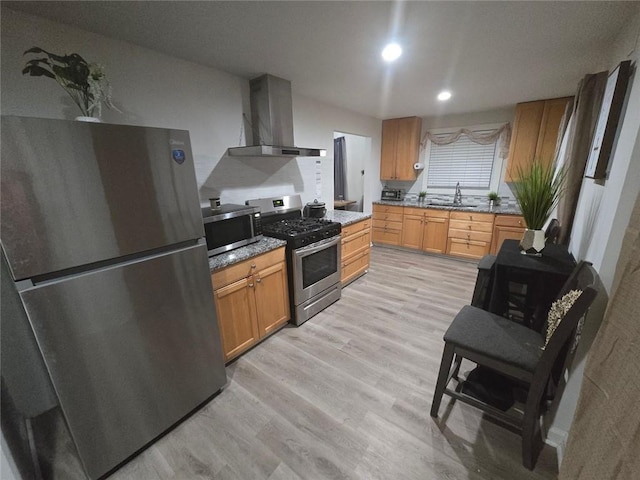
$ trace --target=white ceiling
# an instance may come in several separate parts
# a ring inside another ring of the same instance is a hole
[[[608,68],[608,52],[614,39],[633,12],[640,8],[639,2],[312,2],[179,1],[133,2],[104,1],[62,2],[3,2],[4,6],[42,16],[209,66],[249,79],[266,72],[291,80],[294,92],[374,117],[426,116],[481,111],[508,107],[518,102],[573,94],[582,75]],[[382,48],[389,39],[396,39],[404,49],[402,57],[390,66],[379,57]],[[438,102],[434,97],[444,88],[451,90],[454,96],[448,103]]]

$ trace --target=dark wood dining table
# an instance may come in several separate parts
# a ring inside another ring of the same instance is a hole
[[[522,254],[518,240],[505,240],[495,260],[489,297],[488,310],[494,313],[505,316],[508,312],[510,299],[513,295],[513,286],[524,286],[526,293],[524,297],[523,315],[525,325],[538,331],[542,331],[549,308],[575,267],[576,262],[566,245],[552,244],[547,244],[539,256]]]

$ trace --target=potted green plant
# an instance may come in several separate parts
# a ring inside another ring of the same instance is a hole
[[[44,57],[40,56],[27,61],[22,73],[32,76],[44,76],[55,80],[65,91],[79,108],[82,114],[78,119],[88,120],[101,118],[103,102],[107,107],[120,111],[113,104],[111,100],[111,87],[107,80],[103,66],[95,63],[88,64],[79,54],[75,53],[64,55],[59,55],[48,52],[38,47],[32,47],[23,54],[44,54]]]
[[[526,169],[517,168],[518,178],[517,182],[513,184],[514,193],[527,227],[520,243],[523,253],[540,254],[545,245],[545,241],[543,228],[551,213],[556,206],[562,194],[566,175],[564,168],[559,168],[557,173],[553,165],[546,165],[539,162],[532,162]]]
[[[418,198],[419,202],[424,202],[425,198],[426,198],[427,192],[425,191],[420,191],[418,195]]]
[[[494,191],[492,191],[487,194],[487,196],[491,208],[500,204],[500,198],[498,193]]]

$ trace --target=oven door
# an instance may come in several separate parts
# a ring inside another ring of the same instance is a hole
[[[341,238],[340,235],[314,243],[292,251],[293,269],[293,285],[295,305],[299,305],[309,299],[340,282],[341,274]]]

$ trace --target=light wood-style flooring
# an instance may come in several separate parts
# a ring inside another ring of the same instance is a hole
[[[517,480],[557,478],[555,450],[545,446],[533,473],[521,466],[521,437],[483,419],[479,411],[445,397],[438,420],[431,419],[429,411],[443,346],[442,336],[456,312],[471,299],[476,273],[476,264],[380,247],[372,248],[370,272],[344,289],[342,299],[301,326],[284,328],[227,367],[228,386],[206,406],[110,476],[108,480],[151,479],[268,479],[273,480],[314,479]]]

